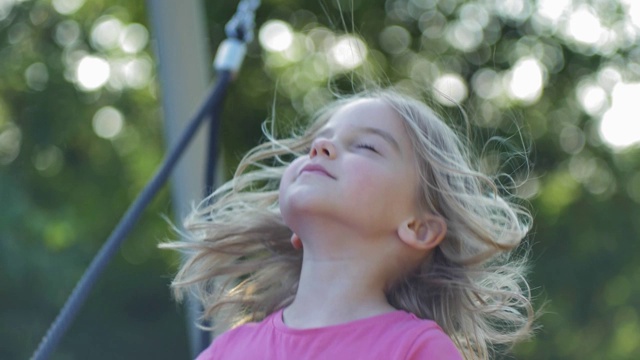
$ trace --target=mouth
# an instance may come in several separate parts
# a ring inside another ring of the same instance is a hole
[[[322,176],[326,176],[333,179],[337,179],[333,175],[326,170],[323,166],[316,164],[309,164],[305,166],[300,170],[299,175],[300,175],[304,173],[308,173],[317,174]]]

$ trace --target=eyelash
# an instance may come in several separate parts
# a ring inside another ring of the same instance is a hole
[[[358,148],[363,148],[377,153],[378,152],[374,146],[368,144],[360,143],[355,146]]]

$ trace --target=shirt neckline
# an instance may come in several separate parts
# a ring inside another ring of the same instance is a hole
[[[307,328],[292,328],[285,324],[283,320],[283,309],[278,309],[271,317],[271,322],[275,329],[282,332],[293,334],[301,334],[316,333],[326,331],[336,331],[348,329],[353,327],[364,328],[370,323],[384,322],[401,320],[416,319],[415,315],[402,310],[397,310],[381,314],[363,318],[338,324],[321,327]]]

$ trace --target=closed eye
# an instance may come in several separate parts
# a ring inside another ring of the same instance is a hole
[[[360,143],[356,145],[356,148],[361,148],[372,151],[378,153],[378,152],[375,147],[369,144],[361,143]]]

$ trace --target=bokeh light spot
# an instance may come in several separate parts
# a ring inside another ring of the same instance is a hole
[[[518,21],[523,21],[528,18],[531,12],[531,7],[530,1],[526,0],[504,0],[496,2],[496,12],[497,12],[506,18],[511,19]]]
[[[63,15],[70,15],[76,12],[85,2],[85,0],[52,0],[52,5],[57,12]]]
[[[25,79],[27,86],[33,90],[39,91],[44,90],[49,79],[49,75],[48,70],[45,64],[38,62],[29,66],[25,71]]]
[[[485,7],[477,3],[469,2],[462,5],[459,10],[459,17],[461,22],[465,23],[473,21],[480,25],[482,28],[488,25],[490,21],[490,17]]]
[[[474,50],[482,43],[483,37],[483,28],[475,21],[459,21],[451,24],[447,30],[447,39],[452,46],[464,52],[469,52]]]
[[[570,15],[567,26],[568,26],[567,30],[570,36],[579,42],[591,45],[597,44],[603,34],[603,29],[600,20],[591,7],[585,5],[578,8]]]
[[[359,66],[363,62],[367,55],[367,48],[364,42],[356,37],[349,35],[344,35],[344,36],[337,38],[335,43],[330,50],[330,54],[333,61],[341,68],[347,70],[355,68]]]
[[[602,87],[596,85],[588,84],[580,84],[577,89],[577,96],[580,103],[585,112],[590,115],[598,115],[602,113],[608,106],[608,102],[607,95],[605,91]]]
[[[17,157],[19,155],[22,141],[22,133],[20,129],[12,123],[9,123],[5,125],[0,127],[0,165],[5,165],[9,164],[14,161]]]
[[[277,52],[286,50],[293,43],[293,31],[288,23],[278,20],[269,20],[261,28],[259,32],[259,40],[262,46],[267,50]]]
[[[639,29],[640,29],[640,2],[636,0],[626,0],[622,2],[625,2],[627,7],[627,12],[629,19],[634,26]]]
[[[576,154],[580,152],[584,147],[586,141],[586,137],[581,129],[575,126],[571,125],[567,125],[560,133],[559,137],[561,146],[564,151],[571,154]]]
[[[581,183],[587,182],[589,178],[591,178],[598,168],[596,159],[592,156],[588,154],[578,154],[570,158],[568,165],[568,169],[569,173],[573,179]]]
[[[111,16],[102,16],[95,22],[91,31],[91,41],[93,46],[99,49],[108,50],[116,48],[119,44],[119,39],[124,27],[121,21]]]
[[[107,106],[98,110],[94,115],[92,123],[94,132],[100,137],[108,139],[114,138],[122,131],[124,123],[123,115],[115,107]]]
[[[288,48],[281,52],[281,55],[289,61],[292,62],[298,62],[314,51],[314,46],[313,42],[305,36],[301,34],[294,34],[291,45]]]
[[[537,178],[531,177],[524,182],[519,185],[516,189],[516,194],[520,197],[526,199],[530,199],[535,197],[538,195],[540,188],[540,182]]]
[[[4,20],[7,16],[8,17],[12,10],[16,2],[16,0],[0,0],[0,21]]]
[[[152,70],[152,64],[150,60],[146,58],[135,58],[125,63],[123,67],[123,73],[127,86],[132,88],[139,89],[145,87],[149,82],[151,76]]]
[[[407,50],[411,42],[411,36],[409,32],[403,27],[395,25],[390,26],[382,30],[379,36],[379,40],[381,48],[386,52],[392,54],[399,54]]]
[[[63,166],[64,159],[62,151],[56,146],[52,146],[40,151],[39,151],[34,155],[33,160],[34,167],[39,171],[41,175],[49,177],[58,174],[61,170]]]
[[[103,58],[95,56],[85,56],[78,62],[76,73],[76,80],[80,87],[85,90],[95,90],[103,86],[108,81],[110,74],[110,67],[108,62]]]
[[[467,98],[468,92],[468,88],[465,81],[460,75],[452,73],[448,73],[442,75],[436,79],[433,86],[435,91],[434,92],[435,99],[442,104],[446,106],[455,106]]]
[[[572,0],[538,0],[537,9],[537,14],[543,18],[547,20],[553,24],[556,24],[572,5]]]
[[[507,77],[508,85],[507,89],[511,97],[528,104],[534,103],[539,98],[542,93],[544,78],[543,68],[537,59],[528,57],[518,60]]]
[[[605,112],[600,123],[599,131],[602,139],[611,147],[615,149],[621,149],[640,142],[640,119],[637,115],[637,110],[638,94],[640,94],[640,83],[619,83],[614,88],[612,92],[612,105],[610,109]]]
[[[471,81],[474,91],[476,95],[484,99],[493,99],[501,95],[503,91],[501,81],[500,75],[496,73],[493,69],[488,68],[484,68],[477,71],[473,76]]]
[[[54,38],[57,44],[63,47],[69,46],[76,42],[79,38],[81,33],[80,27],[76,21],[72,20],[65,20],[56,25],[55,29]]]
[[[146,47],[149,38],[149,34],[147,30],[144,26],[140,24],[135,23],[126,26],[121,32],[118,40],[121,48],[126,53],[136,53],[140,51]]]

